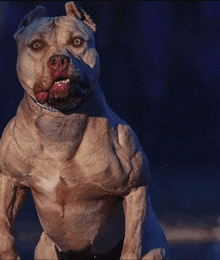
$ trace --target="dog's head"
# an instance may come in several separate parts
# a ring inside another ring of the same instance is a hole
[[[41,17],[45,11],[43,7],[39,6],[34,10],[24,17],[19,26],[18,30],[14,36],[17,42],[18,50],[17,71],[19,79],[26,92],[39,103],[48,105],[48,106],[60,109],[76,106],[82,102],[96,85],[99,77],[99,59],[95,47],[94,33],[96,27],[88,15],[81,9],[76,7],[72,1],[65,4],[66,12],[66,16],[56,17]]]

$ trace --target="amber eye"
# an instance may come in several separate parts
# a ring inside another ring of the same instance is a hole
[[[81,46],[84,41],[82,38],[78,37],[77,37],[73,39],[72,44],[74,47],[78,47]]]
[[[34,41],[31,45],[33,49],[38,50],[36,49],[41,49],[43,47],[43,43],[39,41]]]

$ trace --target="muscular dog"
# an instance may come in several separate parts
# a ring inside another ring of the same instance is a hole
[[[135,259],[164,259],[168,248],[167,242],[162,229],[152,209],[147,189],[150,179],[147,159],[133,130],[111,110],[106,102],[98,84],[99,72],[99,62],[94,40],[95,25],[87,14],[81,9],[76,7],[72,1],[65,5],[67,15],[60,17],[42,17],[44,9],[41,5],[24,17],[15,36],[18,48],[17,73],[25,93],[16,115],[8,124],[2,135],[0,146],[0,259],[20,259],[16,250],[12,233],[12,228],[19,210],[29,189],[31,190],[42,227],[44,231],[35,250],[35,259],[96,259],[118,259],[122,260]]]

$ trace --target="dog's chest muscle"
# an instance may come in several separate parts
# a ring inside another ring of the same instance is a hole
[[[119,193],[126,188],[129,177],[127,173],[124,171],[120,161],[116,155],[112,140],[111,127],[108,126],[107,120],[101,119],[99,120],[93,120],[89,123],[80,143],[75,152],[70,152],[70,158],[65,157],[63,151],[57,151],[51,152],[47,150],[45,155],[38,159],[36,163],[37,167],[31,174],[33,177],[33,182],[35,186],[37,182],[37,189],[48,191],[57,191],[59,188],[64,190],[70,188],[76,195],[80,189],[77,187],[87,187],[83,192],[89,191],[90,194],[92,186],[94,190],[97,186],[99,191],[104,194],[115,194]],[[71,145],[66,144],[66,149],[71,151]]]

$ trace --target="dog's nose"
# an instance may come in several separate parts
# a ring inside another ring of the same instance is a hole
[[[60,71],[60,72],[68,68],[70,62],[70,58],[66,55],[62,54],[59,54],[51,56],[48,63],[50,68],[55,71]]]

